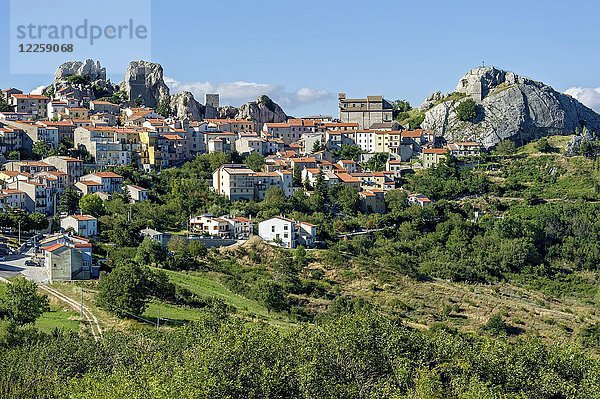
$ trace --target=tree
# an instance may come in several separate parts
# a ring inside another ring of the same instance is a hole
[[[458,118],[461,121],[472,121],[477,115],[477,104],[472,98],[467,98],[458,104],[455,110]]]
[[[294,165],[292,173],[293,173],[292,178],[293,176],[293,185],[297,186],[301,186],[302,184],[302,170],[296,165]]]
[[[141,244],[138,247],[136,252],[135,261],[143,265],[160,265],[166,260],[167,254],[165,247],[157,241],[149,237],[145,237]]]
[[[3,92],[0,96],[0,112],[5,112],[10,111],[10,106],[7,104],[6,99],[4,95],[4,93]]]
[[[259,284],[258,289],[259,298],[264,304],[269,312],[274,311],[281,311],[287,309],[287,302],[285,294],[280,284],[273,281],[264,281]]]
[[[506,335],[509,329],[509,327],[501,315],[497,314],[493,314],[482,328],[482,330],[486,331],[494,336],[502,335]]]
[[[101,198],[96,194],[85,194],[79,201],[79,207],[82,213],[91,215],[95,217],[98,217],[104,214],[105,209],[104,204]]]
[[[169,97],[163,97],[159,102],[156,108],[156,112],[161,115],[167,118],[171,116],[172,115],[172,111],[169,99]]]
[[[321,150],[322,146],[320,141],[315,141],[311,150],[311,153],[319,152]]]
[[[38,213],[36,212],[29,215],[29,218],[31,222],[31,226],[33,230],[42,230],[47,228],[49,223],[47,218],[44,214]]]
[[[393,105],[394,110],[398,111],[399,112],[407,112],[409,111],[413,108],[407,100],[395,100],[392,105]]]
[[[319,173],[315,179],[314,194],[319,195],[322,199],[326,201],[328,197],[328,188],[321,173]]]
[[[148,287],[151,286],[151,273],[149,268],[138,264],[134,262],[127,262],[115,267],[112,272],[102,274],[99,285],[99,292],[96,299],[99,306],[121,317],[136,316],[140,315],[145,311],[150,295],[150,291]]]
[[[407,196],[406,192],[399,190],[392,190],[385,193],[385,198],[386,206],[389,211],[394,213],[398,213],[404,210],[408,207]]]
[[[197,240],[191,240],[188,245],[188,251],[190,255],[196,258],[199,258],[204,257],[207,255],[208,251],[206,247],[201,241]]]
[[[38,294],[36,284],[22,277],[19,277],[11,281],[13,282],[6,287],[4,295],[0,299],[0,314],[4,313],[9,318],[17,325],[22,325],[35,322],[44,312],[49,311],[49,302],[47,296]]]
[[[554,151],[554,147],[551,145],[546,137],[542,137],[544,138],[539,139],[537,143],[536,142],[536,147],[539,152],[545,153],[549,153]]]
[[[58,154],[56,150],[50,145],[46,142],[42,140],[41,140],[34,143],[32,149],[32,154],[38,159],[44,158],[50,156],[56,155]]]
[[[344,185],[339,184],[332,187],[330,194],[333,203],[337,205],[340,210],[347,214],[354,214],[359,209],[360,199],[358,193],[354,188]]]
[[[74,74],[67,76],[66,81],[73,84],[89,84],[89,79],[81,75],[77,74]]]
[[[255,152],[254,152],[246,156],[244,160],[244,164],[246,165],[254,171],[257,172],[261,170],[265,162],[265,158],[261,155]]]
[[[505,156],[507,155],[511,155],[516,151],[516,147],[514,142],[506,139],[501,141],[495,146],[494,150],[496,154]]]
[[[389,154],[387,153],[376,153],[366,162],[365,166],[371,171],[379,171],[384,170],[387,162],[389,158]]]
[[[339,152],[338,156],[342,159],[349,160],[353,160],[357,162],[360,161],[360,156],[361,158],[362,151],[360,147],[356,145],[342,145],[341,149]]]
[[[144,103],[144,102],[143,98],[139,97],[136,97],[134,101],[134,105],[137,107],[141,107]]]

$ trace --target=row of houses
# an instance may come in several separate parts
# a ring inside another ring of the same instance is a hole
[[[123,177],[113,172],[107,171],[96,172],[83,175],[83,162],[75,158],[59,156],[47,157],[41,161],[12,161],[4,164],[4,170],[0,171],[0,211],[12,208],[22,209],[32,213],[37,212],[50,215],[55,214],[60,197],[66,188],[71,187],[82,195],[91,194],[97,194],[104,199],[108,199],[115,192],[126,191],[132,203],[148,200],[148,190],[135,185],[123,185]]]

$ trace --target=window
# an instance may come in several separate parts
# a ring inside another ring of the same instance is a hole
[[[271,226],[271,232],[275,232],[275,226]]]
[[[288,230],[289,226],[288,225],[284,225],[284,230]]]

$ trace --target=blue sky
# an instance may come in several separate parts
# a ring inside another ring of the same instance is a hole
[[[320,113],[335,114],[337,91],[345,91],[350,97],[381,94],[390,99],[403,98],[417,106],[428,94],[437,90],[451,91],[460,77],[471,68],[486,63],[546,82],[558,90],[567,90],[600,110],[600,73],[600,26],[597,22],[600,5],[593,1],[506,1],[500,2],[431,0],[426,2],[394,0],[344,1],[333,0],[275,1],[252,1],[230,0],[225,2],[182,0],[163,1],[152,0],[151,59],[162,64],[173,91],[189,89],[198,96],[207,91],[221,91],[222,102],[236,105],[265,92],[281,103],[289,114],[300,115]],[[0,43],[0,87],[15,86],[27,91],[50,82],[56,65],[47,65],[47,75],[29,75],[9,74],[9,17],[7,0],[0,0],[0,33],[4,38]],[[127,62],[130,49],[122,46],[110,54]],[[124,70],[108,70],[114,82],[121,80]]]

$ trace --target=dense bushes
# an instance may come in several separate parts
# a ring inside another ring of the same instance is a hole
[[[385,281],[404,275],[420,278],[435,277],[457,281],[482,282],[496,281],[500,279],[513,279],[515,275],[522,274],[544,277],[586,270],[597,271],[600,263],[600,249],[597,244],[600,234],[600,208],[599,204],[577,203],[550,203],[531,206],[526,204],[513,206],[502,218],[496,218],[493,213],[485,215],[476,222],[472,220],[469,210],[456,204],[441,201],[424,209],[407,208],[394,213],[395,217],[386,223],[395,223],[397,227],[380,234],[374,242],[366,237],[338,243],[331,250],[351,255],[353,264]],[[333,257],[329,260],[326,256],[325,263],[336,262]]]
[[[200,323],[170,332],[109,334],[100,343],[72,335],[0,350],[0,397],[144,398],[192,397],[197,398],[448,398],[550,398],[595,397],[600,377],[600,364],[570,347],[548,347],[537,341],[507,341],[458,335],[441,329],[425,332],[409,329],[397,321],[368,312],[344,315],[318,325],[304,325],[284,332],[265,325],[247,324],[207,311]]]

